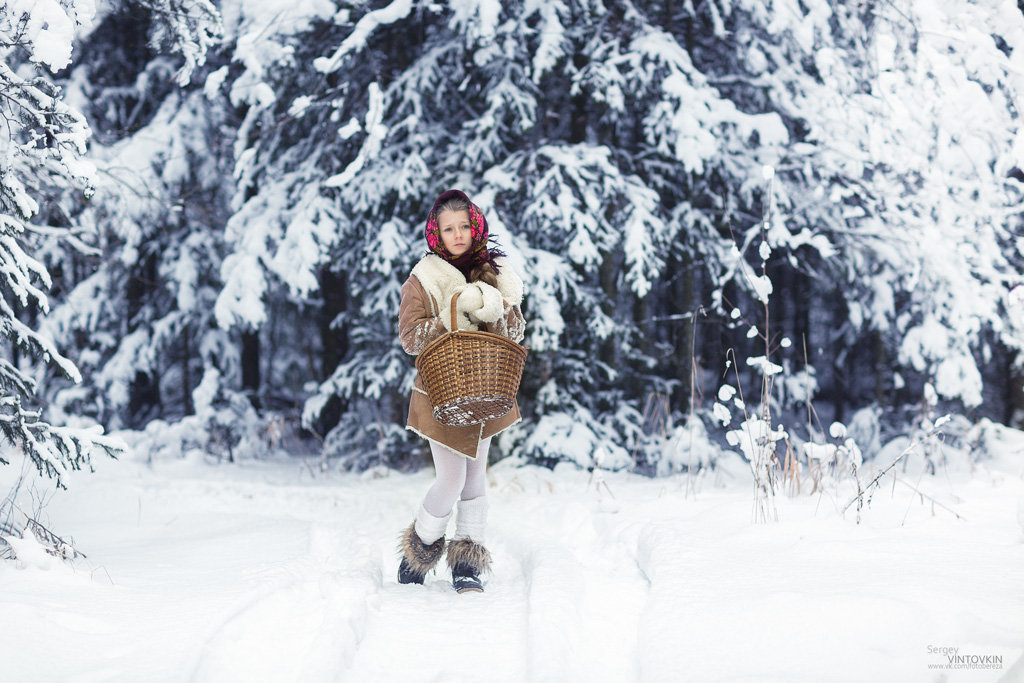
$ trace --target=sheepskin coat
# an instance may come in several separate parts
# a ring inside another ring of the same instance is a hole
[[[459,270],[436,255],[428,254],[416,265],[402,288],[399,318],[399,333],[403,350],[412,355],[418,355],[433,341],[450,330],[451,321],[450,308],[453,294],[466,288],[466,278]],[[480,441],[507,429],[521,419],[517,403],[505,416],[477,424],[465,426],[446,426],[433,419],[433,409],[418,375],[410,399],[407,428],[470,459],[475,459]],[[457,324],[459,329],[481,330],[505,336],[518,343],[524,337],[525,323],[520,307],[523,294],[522,281],[505,259],[498,259],[497,289],[501,296],[502,302],[490,304],[504,307],[493,323],[476,324],[464,314],[458,315]]]

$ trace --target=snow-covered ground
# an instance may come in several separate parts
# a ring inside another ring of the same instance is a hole
[[[979,464],[943,467],[935,476],[900,475],[963,519],[892,481],[875,495],[860,524],[838,512],[847,495],[829,493],[780,498],[778,523],[753,524],[750,479],[736,466],[699,478],[648,479],[626,474],[606,474],[602,480],[571,468],[544,469],[500,463],[490,470],[491,523],[488,541],[495,567],[484,594],[455,595],[445,574],[431,575],[423,587],[396,584],[396,541],[433,477],[430,472],[320,473],[297,458],[218,465],[198,457],[149,465],[129,459],[97,462],[97,473],[75,475],[69,491],[51,499],[44,520],[89,556],[71,565],[55,561],[0,562],[0,680],[7,681],[986,681],[1024,680],[1024,540],[1018,506],[1024,495],[1023,454],[1009,450]],[[938,669],[955,656],[1001,658],[1000,669]]]

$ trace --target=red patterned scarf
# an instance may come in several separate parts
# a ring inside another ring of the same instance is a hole
[[[458,190],[448,190],[440,195],[434,203],[426,224],[425,235],[430,251],[459,269],[467,279],[474,268],[488,264],[497,275],[499,271],[494,258],[506,256],[496,246],[488,247],[489,234],[487,221],[479,207],[470,201],[468,195]],[[445,247],[440,235],[438,220],[439,209],[444,203],[453,198],[458,198],[467,202],[472,242],[469,249],[459,257],[454,257]]]

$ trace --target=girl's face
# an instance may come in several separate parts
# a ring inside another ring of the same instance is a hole
[[[468,211],[455,211],[445,210],[437,218],[439,232],[444,246],[453,257],[459,257],[468,251],[472,243],[472,238]]]

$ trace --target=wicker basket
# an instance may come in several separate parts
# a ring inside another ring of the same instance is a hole
[[[527,349],[505,337],[488,332],[459,330],[457,326],[457,292],[451,299],[451,331],[430,343],[416,358],[416,367],[432,406],[435,420],[449,426],[464,426],[478,423],[504,416],[512,409],[521,379],[527,353]]]

